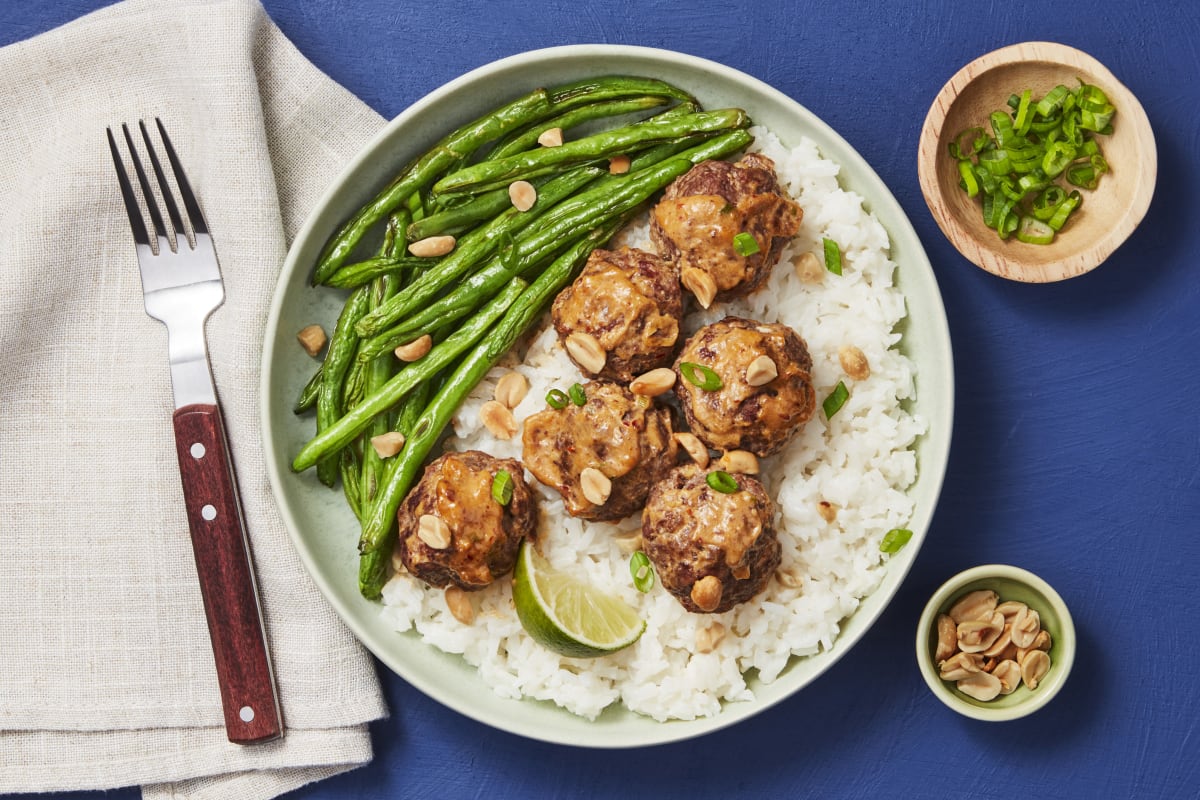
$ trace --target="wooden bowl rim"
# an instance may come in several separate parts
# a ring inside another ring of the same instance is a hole
[[[1153,133],[1147,116],[1137,97],[1098,60],[1081,50],[1055,42],[1035,41],[1009,45],[980,56],[957,71],[936,96],[926,116],[919,139],[918,158],[918,178],[927,206],[945,236],[965,258],[988,272],[1007,279],[1033,283],[1054,282],[1084,274],[1105,261],[1129,236],[1145,216],[1154,192],[1157,175],[1157,153]],[[942,128],[955,102],[973,81],[993,70],[1022,62],[1049,63],[1072,67],[1106,85],[1123,124],[1132,126],[1134,138],[1142,144],[1138,153],[1140,178],[1135,187],[1131,201],[1102,238],[1053,262],[1042,264],[1029,263],[997,237],[995,242],[982,242],[961,224],[942,198],[936,167],[941,159],[949,157],[939,145]]]

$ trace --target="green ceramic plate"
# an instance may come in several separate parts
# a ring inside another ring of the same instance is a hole
[[[629,747],[683,740],[739,722],[785,699],[824,672],[855,644],[891,600],[916,557],[932,516],[944,476],[951,434],[953,387],[951,350],[944,308],[928,258],[900,205],[868,164],[826,124],[790,98],[758,80],[716,63],[668,51],[625,46],[583,45],[533,51],[490,64],[449,83],[408,108],[371,141],[323,197],[297,237],[285,262],[270,313],[264,345],[262,411],[269,475],[280,510],[311,577],[355,634],[380,660],[414,686],[445,705],[486,724],[535,739],[602,748]],[[912,541],[894,558],[881,585],[848,620],[831,651],[793,660],[776,681],[766,686],[751,680],[755,701],[729,704],[715,718],[661,723],[612,707],[593,722],[579,718],[547,702],[509,700],[494,694],[462,659],[423,644],[415,634],[397,635],[381,620],[378,605],[361,599],[356,588],[356,522],[339,494],[318,484],[312,473],[291,474],[289,460],[311,433],[311,419],[295,417],[290,408],[314,366],[295,342],[295,331],[315,321],[330,329],[340,307],[338,292],[310,290],[306,281],[329,234],[381,188],[401,166],[453,128],[520,93],[538,87],[611,72],[659,77],[693,92],[707,107],[739,106],[775,132],[786,146],[803,134],[816,142],[825,156],[841,164],[841,185],[861,195],[889,232],[909,313],[902,345],[918,366],[916,410],[929,421],[930,431],[917,445],[920,478],[909,491],[915,502]]]

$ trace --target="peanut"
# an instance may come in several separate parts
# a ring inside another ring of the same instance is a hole
[[[496,438],[507,440],[512,438],[516,434],[517,428],[516,422],[511,410],[504,404],[495,400],[484,403],[480,410],[480,419],[485,428]]]
[[[662,367],[644,373],[633,380],[629,387],[631,392],[637,395],[652,397],[661,395],[670,390],[674,385],[676,378],[675,371],[668,367]]]
[[[391,431],[383,434],[371,437],[370,442],[373,447],[380,458],[389,458],[397,454],[403,447],[405,443],[405,436],[401,433],[397,431]]]
[[[432,339],[430,335],[426,334],[414,340],[395,348],[394,352],[397,358],[405,362],[411,362],[416,361],[425,356],[432,347]]]
[[[297,338],[303,349],[309,356],[316,357],[327,342],[327,336],[321,325],[313,324],[307,326],[298,332]]]
[[[456,242],[455,237],[448,235],[429,236],[408,245],[408,252],[415,257],[435,257],[445,255],[454,249]]]

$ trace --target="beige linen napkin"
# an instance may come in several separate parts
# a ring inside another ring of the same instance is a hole
[[[267,310],[290,237],[342,165],[382,126],[382,119],[304,60],[253,0],[129,0],[0,51],[0,466],[0,793],[142,785],[145,798],[267,798],[369,761],[372,753],[366,723],[386,713],[371,661],[309,581],[277,513],[265,473],[258,413],[261,344]],[[162,117],[200,197],[221,261],[227,300],[207,324],[212,364],[238,469],[287,734],[271,744],[241,747],[228,743],[184,511],[171,425],[172,404],[164,326],[145,315],[134,248],[105,139],[105,126]]]

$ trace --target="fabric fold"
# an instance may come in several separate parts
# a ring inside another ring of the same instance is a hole
[[[383,126],[383,119],[305,60],[254,0],[127,0],[0,51],[0,89],[6,112],[0,123],[0,268],[6,287],[0,299],[0,793],[143,786],[144,797],[268,798],[370,760],[368,723],[387,714],[372,661],[308,578],[275,506],[265,470],[258,405],[261,347],[267,312],[289,241],[342,166]],[[279,742],[242,748],[227,741],[175,460],[165,328],[145,314],[134,246],[107,149],[105,127],[162,118],[199,197],[218,251],[227,299],[206,325],[212,366],[236,464],[287,733]]]

